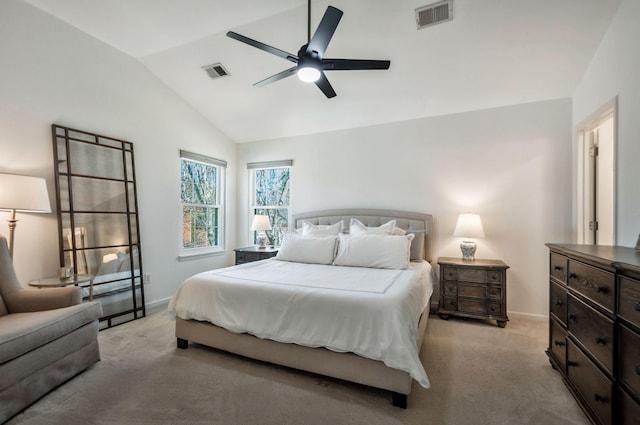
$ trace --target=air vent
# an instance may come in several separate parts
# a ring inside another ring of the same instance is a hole
[[[415,9],[417,29],[421,29],[427,27],[440,23],[450,21],[452,18],[452,0],[445,0]]]
[[[215,64],[205,66],[201,68],[206,71],[210,78],[215,79],[223,77],[230,75],[227,70],[223,67],[221,63],[217,63]]]

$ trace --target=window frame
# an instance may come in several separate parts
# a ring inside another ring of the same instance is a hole
[[[178,245],[179,259],[190,258],[217,254],[226,251],[226,227],[225,223],[226,197],[226,176],[227,162],[223,160],[218,159],[182,150],[180,150],[179,163],[179,178],[180,188],[178,196],[179,198],[179,240]],[[215,204],[186,203],[182,201],[182,166],[184,160],[192,162],[199,163],[216,168],[216,195]],[[200,247],[184,248],[184,206],[193,206],[217,209],[217,244],[205,247]]]
[[[251,224],[255,215],[256,210],[287,210],[287,229],[291,231],[292,186],[293,176],[293,160],[284,160],[280,161],[276,161],[249,163],[246,165],[249,172],[249,194],[248,235],[250,243],[255,244],[255,232],[250,230]],[[278,168],[289,168],[289,203],[285,206],[277,206],[271,205],[265,206],[257,205],[256,200],[256,183],[255,179],[257,170],[275,169]],[[274,245],[272,240],[269,245]]]

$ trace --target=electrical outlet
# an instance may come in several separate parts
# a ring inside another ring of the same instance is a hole
[[[145,282],[146,284],[150,284],[152,281],[152,274],[150,273],[145,273],[144,278],[145,276]]]

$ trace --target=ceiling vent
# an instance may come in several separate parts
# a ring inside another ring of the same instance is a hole
[[[415,9],[417,29],[421,29],[440,23],[452,20],[452,0],[445,0]]]
[[[223,67],[221,63],[216,63],[216,64],[204,66],[202,69],[205,70],[211,79],[216,79],[230,75],[227,70]]]

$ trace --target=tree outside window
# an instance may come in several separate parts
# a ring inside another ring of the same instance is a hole
[[[281,244],[284,233],[288,230],[289,224],[290,192],[290,187],[291,167],[257,168],[253,169],[253,203],[252,210],[255,215],[261,214],[268,215],[273,230],[266,232],[270,244],[278,246]]]
[[[186,155],[181,151],[181,197],[182,219],[182,246],[183,252],[206,251],[221,247],[221,227],[222,203],[221,184],[224,167],[213,163],[205,162],[206,158],[194,154]],[[198,160],[192,159],[197,156]]]

